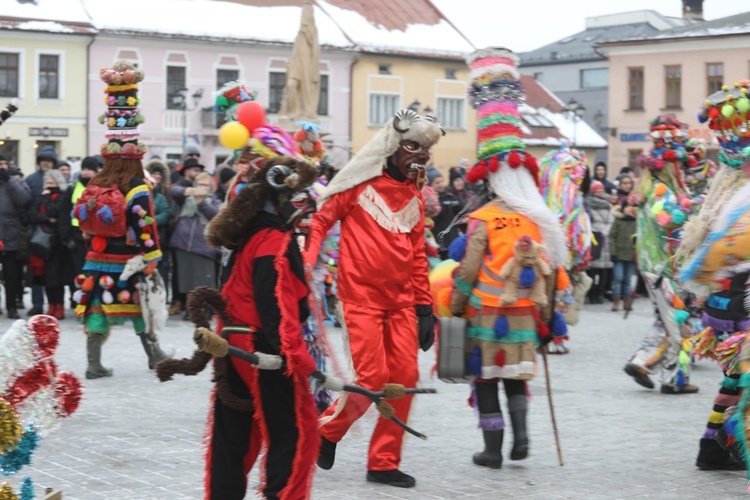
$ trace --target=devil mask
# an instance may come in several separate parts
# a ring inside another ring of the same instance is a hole
[[[416,141],[407,140],[401,142],[397,150],[388,160],[388,173],[397,180],[403,181],[410,180],[416,183],[421,188],[420,184],[423,185],[426,180],[426,167],[430,157],[430,149],[420,146]]]
[[[266,177],[267,183],[281,194],[280,198],[279,215],[285,222],[285,224],[297,234],[306,234],[309,230],[316,207],[316,203],[309,191],[309,186],[299,187],[299,174],[287,165],[277,165],[268,170]]]

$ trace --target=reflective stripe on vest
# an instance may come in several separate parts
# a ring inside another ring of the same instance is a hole
[[[72,207],[75,207],[76,202],[80,197],[85,189],[85,187],[79,180],[75,185],[71,200]],[[71,223],[72,226],[77,227],[79,226],[79,222],[77,218],[72,218]]]

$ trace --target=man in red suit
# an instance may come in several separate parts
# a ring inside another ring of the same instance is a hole
[[[343,312],[345,335],[357,384],[371,390],[381,390],[385,383],[398,383],[413,388],[419,377],[417,360],[418,348],[429,349],[433,342],[435,324],[429,287],[424,230],[424,201],[420,189],[425,180],[426,165],[430,157],[430,148],[437,143],[443,132],[433,114],[422,117],[410,110],[401,110],[384,127],[333,179],[318,201],[319,211],[314,215],[305,260],[306,265],[313,267],[327,232],[337,221],[341,221],[339,271],[339,298]],[[401,487],[414,487],[415,479],[399,470],[404,430],[380,416],[370,443],[366,480]],[[327,470],[333,466],[336,446],[351,426],[369,407],[371,401],[361,396],[346,393],[325,411],[320,420],[321,445],[318,466]],[[391,402],[397,417],[406,422],[411,404],[411,395]]]

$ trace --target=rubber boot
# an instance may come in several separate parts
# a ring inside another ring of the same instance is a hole
[[[700,442],[699,454],[696,461],[696,466],[701,470],[744,470],[744,466],[741,462],[737,462],[730,453],[730,452],[722,448],[716,440],[703,438]]]
[[[499,430],[483,431],[483,436],[485,444],[485,451],[473,454],[473,460],[474,464],[495,469],[501,468],[503,459],[502,454],[502,447],[504,430]]]
[[[150,342],[145,334],[139,335],[143,347],[148,359],[148,368],[151,370],[155,369],[156,364],[161,361],[170,358],[171,356],[167,354],[162,350],[157,342]]]
[[[527,408],[527,399],[525,395],[518,394],[510,397],[508,401],[509,411],[513,433],[513,447],[510,456],[510,460],[522,460],[528,457],[528,453],[529,443],[526,426]]]
[[[88,366],[86,372],[86,379],[95,379],[105,377],[109,377],[113,375],[113,370],[106,368],[101,365],[101,347],[105,340],[105,336],[97,333],[89,333],[87,336],[87,350]]]
[[[321,444],[317,461],[317,466],[322,469],[326,470],[330,470],[333,466],[335,461],[335,455],[337,443],[331,442],[321,435]]]
[[[64,308],[64,304],[60,303],[61,304],[54,304],[54,312],[53,316],[57,319],[60,320],[64,320],[65,318]]]

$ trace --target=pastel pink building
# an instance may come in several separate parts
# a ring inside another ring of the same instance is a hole
[[[287,62],[291,54],[292,44],[299,28],[301,6],[255,6],[223,2],[161,0],[157,3],[137,0],[126,9],[112,9],[110,1],[86,0],[86,6],[99,33],[89,49],[88,91],[88,154],[98,154],[106,128],[97,121],[104,110],[104,84],[99,78],[99,69],[111,65],[116,59],[127,59],[145,71],[146,77],[140,86],[141,109],[147,121],[141,126],[141,140],[150,148],[145,158],[157,155],[166,161],[181,162],[184,144],[198,145],[205,165],[210,172],[232,152],[220,144],[217,137],[220,120],[213,112],[214,92],[228,81],[241,80],[249,90],[257,92],[257,99],[267,110],[267,120],[274,124],[283,94]],[[314,8],[321,49],[320,64],[321,86],[318,116],[325,135],[324,140],[334,164],[341,166],[350,156],[350,70],[355,57],[353,45],[318,6]],[[143,9],[150,10],[149,3],[164,15],[145,16]],[[171,8],[180,8],[180,16],[167,16]]]

